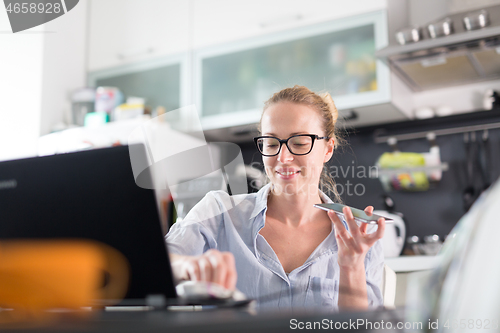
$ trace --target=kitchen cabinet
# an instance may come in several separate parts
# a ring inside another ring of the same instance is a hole
[[[189,2],[172,0],[91,0],[89,18],[89,51],[88,70],[93,71],[105,69],[126,64],[135,63],[187,51],[189,42],[188,15]]]
[[[188,86],[187,61],[187,57],[184,53],[168,56],[157,59],[146,60],[137,63],[122,65],[114,68],[91,72],[88,76],[88,86],[93,87],[103,86],[116,87],[123,93],[125,98],[132,97],[145,98],[145,104],[154,110],[159,106],[164,107],[166,111],[170,111],[178,109],[182,106],[188,104],[186,94],[189,90]],[[164,120],[168,121],[174,124],[180,122],[179,113],[175,113],[167,112]]]
[[[201,114],[203,127],[207,130],[253,124],[259,121],[263,103],[275,92],[283,88],[297,84],[304,85],[315,91],[330,91],[339,110],[348,110],[357,109],[356,118],[351,120],[351,124],[364,125],[406,118],[397,109],[388,107],[382,112],[378,113],[373,110],[358,111],[363,107],[388,103],[391,99],[391,76],[387,66],[374,57],[375,50],[387,45],[387,27],[386,12],[383,10],[283,31],[229,43],[198,49],[195,54],[196,104]],[[345,113],[346,117],[352,113]]]
[[[297,27],[386,8],[386,0],[361,0],[349,3],[327,0],[298,1],[278,0],[260,0],[244,2],[228,0],[196,0],[186,1],[164,0],[89,0],[89,72],[187,51],[189,49],[224,43]]]
[[[125,98],[133,96],[146,99],[146,105],[155,108],[159,106],[165,107],[167,111],[178,109],[185,98],[181,93],[187,90],[187,86],[181,87],[181,84],[186,84],[186,57],[182,55],[166,56],[160,59],[148,60],[136,64],[124,65],[113,68],[89,73],[88,80],[88,85],[94,87],[102,86],[117,87],[124,94]]]
[[[338,0],[313,0],[305,1],[271,0],[238,1],[230,0],[194,0],[192,4],[193,26],[194,33],[193,40],[193,47],[197,48],[226,43],[308,25],[342,18],[387,8],[387,0],[360,0],[349,2]]]
[[[373,56],[375,51],[387,45],[388,34],[386,1],[362,1],[355,4],[346,3],[339,7],[339,1],[316,0],[311,2],[274,0],[242,3],[226,0],[188,0],[182,5],[168,1],[143,1],[91,0],[89,80],[91,86],[105,82],[120,87],[112,77],[123,76],[142,70],[153,70],[174,59],[179,63],[179,102],[171,103],[180,106],[195,104],[202,118],[202,124],[209,140],[247,141],[253,134],[236,138],[226,132],[253,130],[260,117],[263,102],[279,89],[297,84],[304,85],[316,91],[329,91],[333,96],[342,118],[346,118],[349,126],[361,126],[407,119],[400,110],[408,104],[404,94],[393,92],[401,86],[395,84],[387,66]],[[176,12],[176,18],[171,20],[163,15]],[[399,105],[393,101],[392,96],[400,96]],[[158,26],[152,27],[150,22],[159,22]],[[115,10],[112,21],[108,14]],[[122,50],[133,50],[128,53]]]

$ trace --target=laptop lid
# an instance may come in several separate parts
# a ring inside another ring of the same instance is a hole
[[[120,146],[65,154],[0,162],[0,239],[29,239],[72,238],[96,240],[112,246],[123,254],[128,259],[131,269],[129,290],[122,304],[142,305],[148,295],[163,295],[168,299],[177,298],[166,246],[163,235],[154,192],[137,186],[134,180],[128,146]],[[143,145],[133,145],[134,158],[142,156],[146,160],[146,154]]]

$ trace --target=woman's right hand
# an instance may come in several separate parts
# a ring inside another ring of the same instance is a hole
[[[211,249],[199,256],[187,256],[172,254],[170,255],[174,277],[179,281],[183,280],[202,281],[214,282],[230,290],[234,290],[236,286],[237,276],[234,257],[232,253],[228,252],[221,252],[215,249]]]

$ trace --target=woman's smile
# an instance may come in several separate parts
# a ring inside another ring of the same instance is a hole
[[[276,175],[277,173],[278,177],[284,180],[289,180],[299,176],[301,170],[282,168],[280,168],[276,170]]]

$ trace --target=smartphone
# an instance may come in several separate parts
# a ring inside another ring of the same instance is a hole
[[[345,219],[343,211],[343,207],[349,207],[351,210],[355,221],[368,224],[377,224],[378,219],[383,218],[385,219],[386,223],[391,223],[394,221],[390,218],[389,218],[375,214],[372,214],[372,216],[369,216],[362,210],[336,203],[327,203],[325,204],[315,204],[314,207],[327,211],[334,210],[337,215],[342,219]]]

